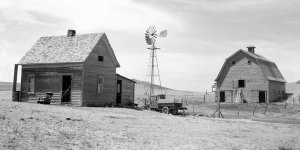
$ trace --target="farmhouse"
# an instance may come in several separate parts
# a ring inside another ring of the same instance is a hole
[[[235,53],[226,59],[216,79],[215,80],[217,84],[217,94],[219,98],[220,102],[239,102],[244,99],[249,102],[256,102],[267,103],[276,101],[281,100],[285,92],[285,84],[286,82],[275,63],[262,56],[255,53],[255,46],[249,46],[247,51],[239,50]]]
[[[117,59],[105,33],[98,33],[84,34],[76,35],[76,30],[68,30],[68,34],[63,36],[57,36],[41,37],[19,62],[15,67],[13,93],[13,99],[17,101],[28,102],[32,102],[36,103],[39,98],[44,97],[46,92],[54,93],[50,104],[66,104],[80,106],[100,106],[121,104],[122,105],[132,104],[134,101],[134,84],[135,82],[126,78],[116,74],[116,68],[121,67]],[[18,66],[22,66],[21,73],[21,84],[20,91],[16,91],[16,85]],[[123,90],[122,82],[127,86]]]

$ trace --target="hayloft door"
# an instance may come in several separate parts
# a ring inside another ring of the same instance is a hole
[[[62,89],[61,98],[61,102],[64,103],[71,102],[71,77],[70,75],[66,75],[62,77]]]
[[[117,87],[116,100],[116,104],[120,104],[121,103],[122,93],[122,80],[117,80]]]
[[[267,92],[263,91],[259,91],[259,103],[265,103],[266,101],[266,94],[265,93]]]

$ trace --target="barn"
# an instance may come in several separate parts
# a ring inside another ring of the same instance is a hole
[[[216,92],[220,102],[240,102],[241,100],[245,100],[248,102],[255,102],[266,103],[278,101],[282,100],[283,96],[285,93],[285,85],[286,81],[282,75],[276,64],[272,61],[262,56],[255,53],[255,46],[249,46],[247,51],[243,50],[239,50],[226,59],[216,79],[215,80],[217,84]]]
[[[41,37],[17,64],[15,64],[15,68],[13,86],[13,99],[17,101],[26,102],[32,102],[36,103],[39,98],[44,97],[46,92],[50,92],[53,93],[51,104],[65,104],[77,106],[101,106],[121,104],[133,103],[134,97],[130,95],[126,101],[120,100],[117,99],[117,83],[124,81],[125,82],[129,82],[125,79],[117,78],[116,70],[120,65],[117,59],[105,33],[78,34],[77,36],[75,30],[68,30],[68,35],[58,36]],[[16,84],[18,68],[21,65],[21,84],[20,91],[16,91]],[[131,83],[130,88],[122,91],[134,93],[134,82]]]

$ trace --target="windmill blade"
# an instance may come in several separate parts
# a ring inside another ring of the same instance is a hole
[[[156,42],[156,38],[159,36],[155,27],[156,26],[152,26],[148,27],[148,28],[145,33],[145,38],[146,42],[148,45],[152,45]]]
[[[146,42],[148,45],[152,45],[153,44],[153,40],[152,40],[148,37],[146,36],[145,38]]]

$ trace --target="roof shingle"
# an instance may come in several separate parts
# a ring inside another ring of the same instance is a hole
[[[60,63],[65,63],[84,62],[91,52],[104,33],[94,33],[90,34],[83,34],[70,37],[64,36],[57,36],[41,37],[19,62],[18,64],[37,64]]]

